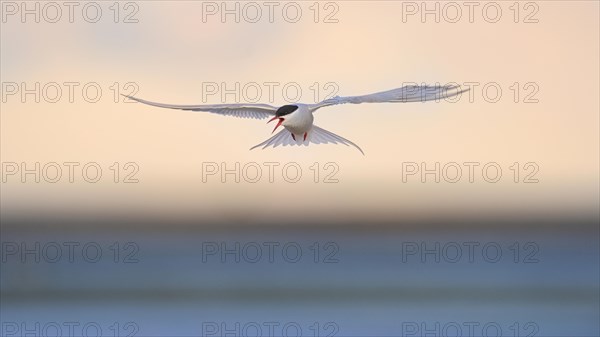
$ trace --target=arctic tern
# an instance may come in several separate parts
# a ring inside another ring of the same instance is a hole
[[[349,140],[317,126],[313,124],[313,113],[317,110],[324,107],[341,104],[381,103],[392,102],[406,103],[411,102],[423,102],[443,99],[459,95],[468,90],[462,89],[457,85],[438,86],[416,85],[408,85],[402,87],[386,91],[361,96],[333,97],[314,104],[295,103],[277,107],[266,104],[248,104],[244,103],[232,104],[175,105],[152,102],[131,96],[123,95],[128,98],[141,103],[157,107],[200,112],[207,112],[243,118],[263,119],[270,118],[268,122],[277,121],[273,133],[281,126],[285,127],[281,131],[263,142],[249,149],[262,148],[292,145],[300,145],[338,143],[354,147],[364,154],[363,150],[357,145]]]

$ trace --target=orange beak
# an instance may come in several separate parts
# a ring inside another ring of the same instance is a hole
[[[267,124],[277,119],[279,119],[278,123],[277,124],[273,130],[272,133],[274,133],[277,128],[283,123],[284,119],[285,118],[283,118],[276,116],[274,117],[267,122]]]

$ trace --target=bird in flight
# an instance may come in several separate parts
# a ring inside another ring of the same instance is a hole
[[[327,143],[342,144],[355,147],[364,155],[363,150],[357,145],[349,140],[317,126],[313,124],[313,113],[319,109],[324,107],[341,104],[348,104],[399,102],[403,103],[412,102],[423,102],[443,99],[459,95],[468,90],[462,89],[457,85],[438,86],[414,85],[409,85],[386,91],[361,96],[333,97],[314,104],[295,103],[277,107],[266,104],[248,104],[244,103],[232,104],[175,105],[153,102],[130,96],[123,95],[132,100],[145,104],[158,107],[199,112],[208,112],[228,116],[243,118],[263,119],[270,118],[267,123],[277,121],[273,133],[282,125],[282,130],[270,138],[261,143],[254,146],[250,150],[259,147],[263,148],[292,145],[327,144]]]

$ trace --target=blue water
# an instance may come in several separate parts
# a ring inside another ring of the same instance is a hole
[[[6,251],[14,246],[4,246],[1,280],[2,336],[54,335],[57,330],[63,335],[144,336],[509,336],[599,336],[599,269],[598,238],[591,232],[513,231],[477,232],[464,230],[442,233],[433,230],[420,232],[382,231],[277,231],[269,230],[216,232],[212,231],[165,232],[3,233],[2,243],[24,244],[30,253]],[[66,242],[77,243],[72,262],[65,255],[58,259],[51,249]],[[39,263],[35,259],[35,242],[39,242]],[[85,259],[80,248],[87,244],[89,249]],[[102,249],[99,257],[93,252],[92,246]]]

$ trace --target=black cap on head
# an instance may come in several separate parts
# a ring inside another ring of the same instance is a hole
[[[279,117],[284,116],[293,112],[297,110],[298,108],[298,106],[294,105],[285,105],[281,107],[276,111],[276,116]]]

